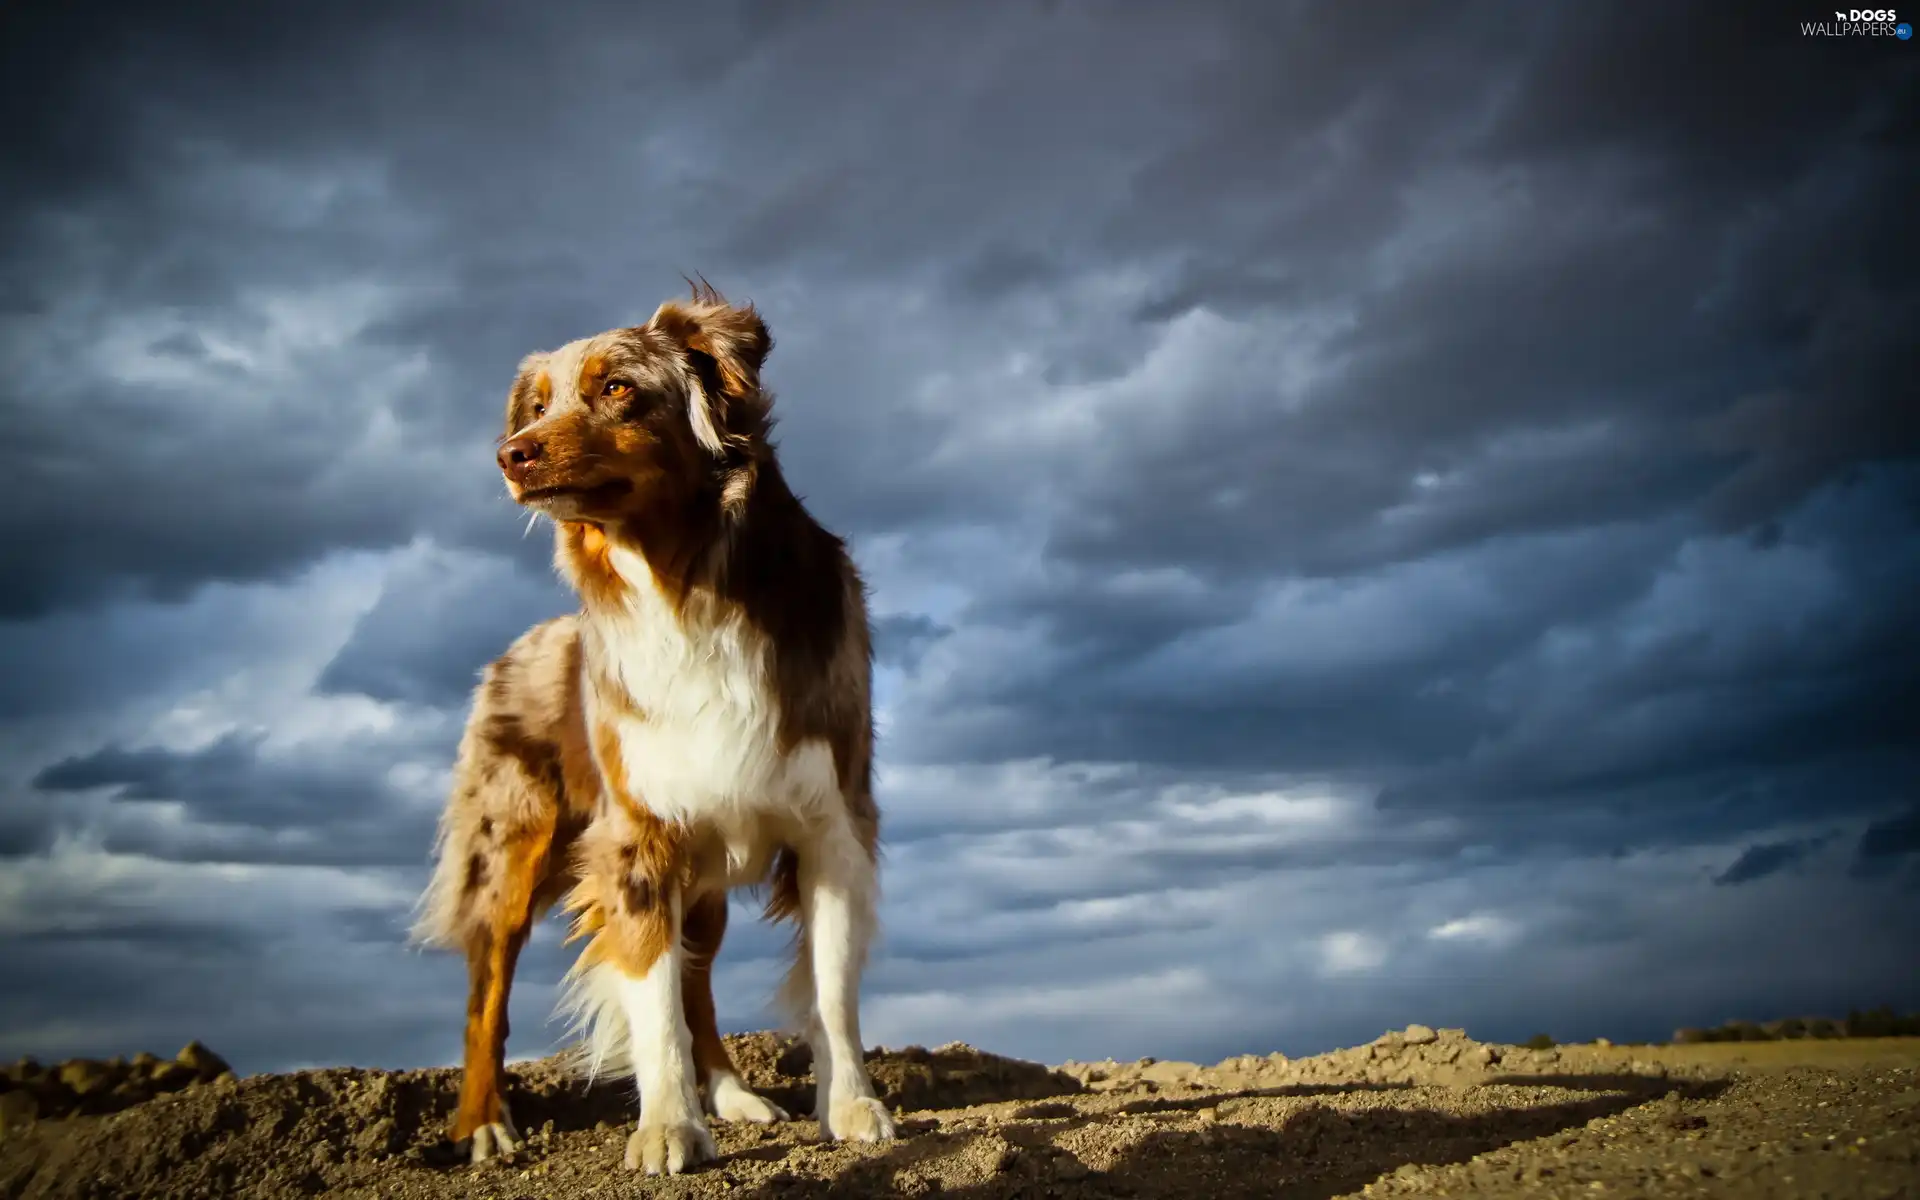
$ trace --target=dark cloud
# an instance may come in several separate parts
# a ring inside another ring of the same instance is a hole
[[[1143,313],[1348,310],[1348,327],[1330,345],[1350,366],[1291,405],[1270,404],[1257,381],[1212,388],[1172,435],[1096,448],[1109,461],[1062,520],[1053,543],[1065,555],[1330,570],[1492,536],[1662,511],[1729,477],[1743,456],[1787,456],[1734,488],[1778,508],[1859,456],[1913,444],[1911,424],[1878,386],[1848,386],[1854,431],[1817,453],[1801,438],[1754,444],[1756,419],[1724,420],[1704,446],[1686,422],[1742,402],[1756,361],[1776,380],[1884,382],[1913,288],[1896,273],[1769,289],[1784,243],[1806,281],[1822,259],[1899,256],[1910,236],[1895,204],[1910,134],[1879,119],[1900,79],[1856,49],[1809,62],[1805,42],[1758,19],[1715,46],[1723,83],[1632,87],[1557,67],[1604,44],[1646,43],[1635,63],[1674,53],[1664,22],[1564,20],[1471,8],[1408,39],[1385,14],[1313,6],[1272,12],[1232,7],[1167,26],[1141,11],[1098,24],[1082,11],[1020,14],[1024,37],[937,35],[942,18],[867,22],[857,42],[838,37],[848,14],[784,24],[757,10],[724,12],[648,38],[616,21],[580,62],[547,26],[500,13],[401,73],[382,69],[425,31],[407,14],[304,15],[291,31],[232,16],[207,26],[130,21],[89,53],[104,73],[137,56],[175,101],[133,145],[149,156],[209,125],[221,134],[214,156],[147,166],[155,181],[234,174],[213,198],[246,211],[201,213],[211,244],[172,253],[254,287],[279,262],[297,280],[364,277],[375,263],[427,289],[367,315],[383,335],[353,343],[341,379],[301,380],[302,394],[341,394],[394,367],[372,348],[424,353],[434,373],[395,410],[411,428],[456,436],[464,451],[430,464],[330,460],[362,414],[349,407],[315,437],[255,426],[232,434],[274,457],[274,493],[192,471],[177,457],[127,464],[176,503],[261,514],[247,531],[205,521],[166,531],[133,520],[150,506],[83,515],[94,536],[131,523],[121,542],[45,545],[20,612],[127,578],[158,588],[279,571],[329,545],[393,546],[419,528],[495,539],[464,519],[490,481],[479,441],[510,365],[524,349],[645,313],[677,266],[646,249],[656,228],[746,284],[801,270],[909,282],[931,261],[965,261],[958,285],[1050,283],[1118,263],[1155,275]],[[907,442],[903,411],[861,412],[862,436],[829,452],[806,428],[836,431],[836,403],[795,437],[836,513],[862,527],[927,518],[925,507],[847,501],[877,487],[868,455]],[[1692,153],[1725,131],[1698,98],[1771,79],[1782,60],[1796,61],[1792,127],[1851,135],[1753,138],[1736,153]],[[643,110],[670,135],[595,159],[594,187],[530,187],[532,219],[512,188],[457,188],[515,145],[519,178],[564,177],[566,156]],[[893,41],[900,72],[948,136],[907,138],[871,93],[834,82],[838,64],[875,38]],[[1061,381],[1152,333],[1015,329]],[[738,103],[700,107],[672,90],[687,69],[643,42],[708,44]],[[1372,528],[1420,470],[1460,474],[1456,488],[1394,533]],[[1783,209],[1771,222],[1713,203],[1729,158],[1764,162],[1739,177]],[[1502,436],[1598,418],[1617,429],[1507,461]],[[477,66],[509,40],[549,90],[524,90]],[[1621,135],[1665,103],[1676,115],[1624,150]],[[885,170],[838,152],[877,142],[894,148]],[[802,113],[761,101],[803,86],[816,101]],[[1845,333],[1821,288],[1871,320]],[[1064,241],[1034,240],[1034,213],[1066,227]],[[974,96],[963,81],[984,70],[1007,86]],[[982,463],[941,488],[977,487],[993,466]],[[313,235],[279,251],[296,211]],[[1212,502],[1224,476],[1241,494],[1225,509]],[[1099,50],[1065,64],[1049,43]],[[618,229],[626,255],[590,249]],[[1450,253],[1398,268],[1436,242]],[[628,62],[601,87],[596,63]],[[1364,45],[1370,70],[1344,65]],[[562,55],[566,72],[531,67]]]
[[[1765,878],[1790,868],[1827,844],[1829,838],[1822,837],[1755,844],[1745,849],[1729,867],[1714,878],[1716,885],[1733,886]]]
[[[43,814],[26,810],[24,806],[15,805],[0,813],[0,859],[14,858],[48,849],[52,842],[53,827]]]
[[[48,942],[84,952],[96,952],[104,948],[126,949],[163,947],[183,954],[214,953],[255,953],[264,948],[264,940],[257,933],[214,921],[187,921],[147,918],[129,915],[115,919],[75,927],[59,926],[13,934],[6,939],[10,945],[28,948]]]
[[[79,1046],[67,1027],[195,1037],[207,979],[235,992],[231,1037],[249,1063],[424,1060],[457,1052],[458,964],[396,949],[473,674],[531,622],[572,607],[491,466],[506,379],[524,352],[646,316],[694,270],[768,314],[784,465],[812,508],[849,537],[874,588],[893,940],[875,967],[876,1027],[913,1040],[974,1036],[1029,1053],[1229,1053],[1288,1037],[1290,1051],[1417,1018],[1521,1037],[1542,1005],[1616,1038],[1751,1015],[1915,997],[1886,964],[1908,924],[1864,920],[1900,894],[1920,773],[1908,612],[1920,585],[1920,411],[1906,401],[1920,280],[1920,72],[1886,39],[1803,39],[1792,6],[1617,8],[1216,3],[1178,9],[1063,2],[973,12],[924,6],[720,4],[647,12],[494,6],[449,23],[429,6],[14,5],[1,44],[0,328],[14,495],[0,517],[0,867],[10,875],[0,934],[35,986],[6,996],[5,1027]],[[723,966],[742,987],[726,1019],[751,1022],[781,939],[744,923]],[[515,1027],[536,1028],[565,954],[537,939]],[[115,1000],[164,975],[135,1022]]]
[[[1910,807],[1904,811],[1868,826],[1856,845],[1854,869],[1857,874],[1870,875],[1884,872],[1906,859],[1920,853],[1920,807]]]
[[[116,1046],[170,1053],[196,1038],[210,1043],[242,1072],[314,1061],[316,1048],[327,1059],[425,1064],[420,1048],[459,1037],[444,1015],[458,1007],[434,1002],[430,961],[387,952],[376,963],[336,945],[317,928],[292,926],[273,934],[212,939],[183,937],[174,929],[109,944],[96,937],[7,938],[3,944],[20,978],[38,981],[32,990],[9,987],[0,998],[0,1021],[8,1054],[53,1057],[87,1050],[66,1031],[96,1025],[113,1028]],[[524,1014],[535,1030],[541,1022],[537,1010]],[[325,971],[297,965],[325,959]],[[292,1041],[291,1029],[313,1028]],[[209,993],[208,980],[226,981]]]
[[[1510,542],[1332,585],[1290,587],[1262,602],[1220,589],[1142,591],[1112,619],[1099,587],[1047,590],[993,617],[1012,624],[1037,613],[1045,669],[1023,669],[1020,651],[972,660],[963,635],[936,698],[941,718],[914,729],[904,751],[931,759],[1035,754],[1278,770],[1366,770],[1386,785],[1380,803],[1399,812],[1482,812],[1512,837],[1532,812],[1577,817],[1591,806],[1636,812],[1641,835],[1665,837],[1690,813],[1696,829],[1759,829],[1802,806],[1829,804],[1867,813],[1899,801],[1916,777],[1912,720],[1901,700],[1920,680],[1905,644],[1905,597],[1920,583],[1908,507],[1910,475],[1880,476],[1812,501],[1781,526],[1773,546],[1715,536],[1675,543],[1593,535],[1544,543]]]
[[[911,669],[917,665],[929,647],[953,631],[923,613],[879,615],[873,619],[871,632],[874,656],[877,663]]]
[[[304,814],[332,814],[361,808],[377,798],[366,795],[365,778],[357,771],[327,769],[270,771],[262,780],[261,736],[230,734],[204,748],[186,752],[109,745],[85,756],[65,759],[40,771],[33,779],[34,786],[45,791],[72,792],[110,787],[120,800],[184,802],[205,818],[221,822],[242,818],[264,821]]]
[[[390,571],[379,601],[359,620],[349,641],[323,670],[315,687],[323,693],[359,693],[378,699],[442,706],[459,706],[477,683],[479,670],[533,624],[578,607],[552,575],[516,570],[512,560],[463,558],[430,550]],[[542,544],[550,537],[544,524],[539,531]]]
[[[207,587],[187,601],[157,606],[128,602],[52,614],[37,620],[0,621],[0,654],[13,668],[0,675],[0,718],[10,722],[67,721],[82,713],[95,716],[158,696],[191,694],[264,655],[283,651],[289,630],[313,620],[312,613],[288,613],[287,599],[320,582],[309,575],[294,580],[287,591],[262,594],[225,586]]]
[[[38,844],[89,822],[103,850],[187,862],[239,862],[292,865],[377,865],[423,863],[431,842],[436,796],[410,793],[393,783],[393,767],[415,756],[430,756],[427,761],[450,761],[453,738],[445,735],[424,745],[370,744],[355,752],[335,746],[294,751],[269,749],[261,732],[233,732],[199,749],[184,751],[112,744],[47,765],[30,780],[39,796],[26,796],[19,808],[39,814]],[[76,809],[46,799],[75,793],[98,793],[109,802],[102,807]],[[179,806],[188,821],[161,818],[151,806]]]

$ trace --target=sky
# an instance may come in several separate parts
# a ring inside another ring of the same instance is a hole
[[[481,4],[342,3],[8,6],[1,20],[0,346],[12,492],[0,524],[0,1058],[163,1052],[198,1036],[246,1070],[457,1061],[465,968],[404,941],[475,672],[528,625],[573,606],[492,462],[507,385],[523,354],[646,317],[696,272],[765,315],[785,471],[821,521],[847,537],[873,591],[885,906],[862,1011],[871,1044],[967,1042],[1039,1060],[1313,1053],[1416,1021],[1492,1038],[1663,1038],[1677,1026],[1920,1004],[1919,404],[1920,47],[1890,38],[1802,36],[1818,6],[1245,3]],[[716,974],[723,1028],[763,1028],[787,940],[740,908]],[[550,921],[527,952],[512,1006],[515,1057],[549,1051],[563,930]]]

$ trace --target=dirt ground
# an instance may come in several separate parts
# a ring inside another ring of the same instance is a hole
[[[465,1166],[441,1137],[455,1094],[456,1072],[335,1069],[236,1079],[225,1073],[105,1114],[34,1120],[16,1103],[0,1148],[0,1194],[10,1197],[340,1197],[427,1198],[945,1196],[973,1197],[1508,1196],[1920,1197],[1920,1038],[1645,1047],[1572,1046],[1544,1052],[1474,1042],[1459,1032],[1414,1026],[1368,1045],[1305,1059],[1247,1055],[1208,1067],[1173,1062],[1028,1064],[958,1046],[874,1052],[873,1072],[902,1122],[899,1141],[861,1148],[823,1144],[810,1120],[763,1128],[715,1127],[722,1158],[678,1179],[648,1180],[619,1165],[635,1106],[624,1086],[581,1087],[547,1061],[515,1064],[511,1104],[531,1143],[508,1160]],[[812,1079],[805,1051],[768,1034],[730,1039],[752,1083],[792,1112],[809,1109]]]

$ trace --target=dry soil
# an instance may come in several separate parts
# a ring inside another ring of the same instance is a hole
[[[0,1142],[0,1194],[11,1197],[338,1197],[427,1198],[943,1196],[969,1197],[1510,1196],[1920,1197],[1920,1038],[1646,1047],[1570,1046],[1539,1053],[1416,1026],[1361,1047],[1305,1059],[1247,1055],[1207,1067],[1173,1062],[1029,1064],[959,1046],[873,1052],[874,1075],[901,1119],[901,1139],[878,1147],[825,1145],[810,1120],[763,1128],[717,1127],[720,1159],[678,1179],[648,1180],[620,1167],[634,1102],[624,1086],[581,1087],[547,1061],[515,1064],[511,1102],[530,1145],[507,1159],[476,1168],[463,1164],[441,1137],[455,1094],[456,1072],[332,1069],[238,1079],[215,1072],[164,1095],[128,1089],[111,1111],[33,1120],[25,1099],[7,1103],[9,1128]],[[812,1081],[805,1051],[768,1034],[730,1039],[752,1082],[792,1112],[810,1108]],[[25,1091],[26,1064],[10,1069],[4,1097]]]

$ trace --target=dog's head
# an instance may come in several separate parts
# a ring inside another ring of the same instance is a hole
[[[730,477],[749,471],[765,449],[771,401],[760,385],[760,370],[773,343],[764,323],[751,306],[731,306],[707,285],[696,284],[690,302],[665,302],[645,325],[605,332],[525,359],[509,395],[498,461],[514,501],[562,521],[610,521],[665,505],[691,502],[709,488],[728,494]]]

